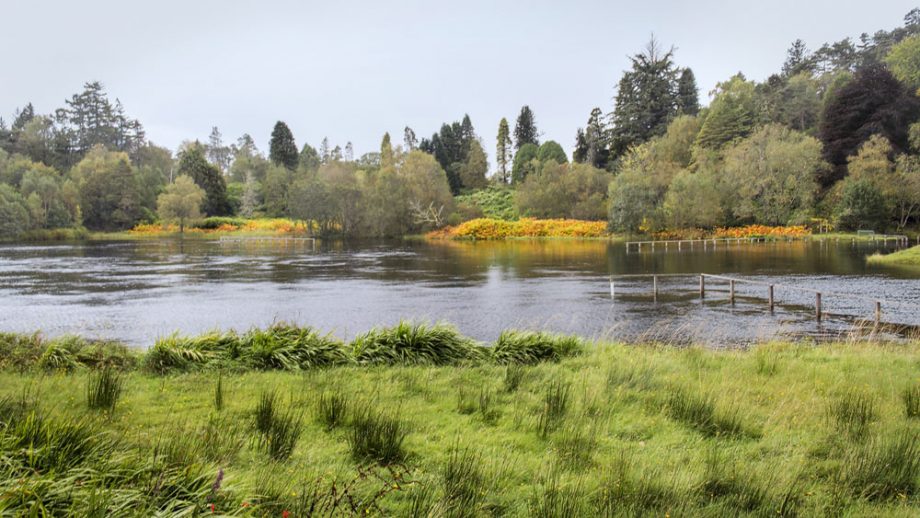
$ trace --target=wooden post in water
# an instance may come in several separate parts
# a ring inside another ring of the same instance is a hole
[[[700,298],[704,298],[705,294],[705,277],[702,273],[699,277],[699,292]]]
[[[768,289],[768,303],[771,314],[774,310],[774,286],[769,284]]]
[[[735,282],[734,280],[730,280],[730,301],[733,305],[735,301]]]
[[[611,276],[610,279],[610,293],[611,299],[614,299],[615,295],[615,286],[613,276]]]
[[[816,292],[815,304],[816,312],[816,318],[819,323],[822,319],[822,295],[820,292]]]
[[[656,302],[657,302],[658,292],[659,292],[658,285],[658,279],[657,275],[653,275],[653,297]]]
[[[875,324],[878,325],[880,324],[881,316],[881,302],[876,300],[875,305]]]

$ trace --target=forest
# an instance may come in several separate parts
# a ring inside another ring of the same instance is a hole
[[[905,15],[903,26],[828,43],[811,51],[801,39],[792,43],[781,70],[758,83],[740,72],[718,84],[703,107],[692,68],[679,65],[677,51],[651,38],[623,73],[608,111],[595,107],[576,133],[571,157],[557,141],[542,140],[535,112],[525,104],[513,123],[501,118],[493,146],[477,131],[468,115],[444,124],[427,138],[406,127],[402,136],[383,135],[379,150],[356,157],[352,144],[334,145],[325,138],[317,148],[297,140],[285,121],[277,121],[264,151],[247,133],[229,144],[216,126],[206,141],[188,140],[174,151],[150,142],[141,122],[129,116],[121,101],[112,100],[101,82],[89,82],[53,113],[39,114],[30,102],[16,110],[9,122],[0,117],[0,239],[79,237],[90,231],[121,231],[143,224],[178,223],[180,228],[216,218],[288,217],[322,236],[381,237],[416,234],[480,217],[513,220],[523,217],[606,221],[612,232],[635,234],[749,225],[804,225],[851,230],[904,231],[920,222],[920,8]]]

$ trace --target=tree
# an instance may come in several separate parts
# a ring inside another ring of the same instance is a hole
[[[467,154],[467,159],[460,171],[460,178],[464,187],[470,189],[479,189],[484,188],[487,184],[486,175],[488,171],[488,163],[486,154],[477,138],[470,142],[470,148]]]
[[[0,237],[9,238],[17,237],[28,230],[31,225],[28,207],[24,198],[11,186],[0,183]]]
[[[892,48],[885,60],[893,74],[912,92],[917,92],[920,88],[920,35],[915,35],[903,40]]]
[[[177,176],[186,175],[192,178],[196,184],[204,190],[206,194],[203,210],[206,216],[226,216],[233,213],[228,199],[226,182],[219,170],[205,159],[203,148],[198,142],[189,145],[178,154]]]
[[[349,162],[354,161],[354,147],[351,141],[349,141],[346,143],[344,155],[344,160]]]
[[[179,222],[180,233],[184,233],[184,228],[187,220],[201,218],[200,208],[206,196],[205,191],[198,186],[190,176],[182,175],[176,178],[175,182],[167,186],[163,193],[157,197],[157,212],[162,220],[175,220]]]
[[[380,151],[380,157],[381,167],[392,167],[394,164],[394,151],[391,142],[390,134],[386,131],[382,139]]]
[[[610,152],[608,146],[607,130],[604,126],[603,113],[600,108],[595,107],[591,112],[584,133],[584,162],[588,163],[597,168],[604,169],[607,167]]]
[[[70,172],[78,184],[83,221],[86,227],[95,230],[121,230],[133,227],[141,217],[141,209],[138,200],[138,183],[127,153],[106,151],[101,145],[93,148]],[[207,163],[202,156],[201,161]]]
[[[848,158],[848,175],[855,179],[863,179],[873,182],[878,186],[889,185],[894,166],[890,158],[893,154],[893,149],[890,143],[884,136],[876,134],[872,136],[860,146],[857,154]]]
[[[920,210],[920,157],[907,155],[900,155],[896,163],[894,181],[888,184],[893,187],[891,197],[892,204],[895,210],[895,214],[899,231],[903,231],[909,222]]]
[[[698,136],[697,145],[703,148],[717,150],[729,142],[746,137],[753,130],[756,116],[754,93],[754,84],[746,80],[743,75],[739,73],[726,82],[717,84],[717,93],[710,106]]]
[[[525,143],[517,152],[514,158],[512,172],[512,183],[517,184],[523,181],[527,175],[534,171],[534,166],[533,162],[537,161],[537,157],[539,149],[534,143]]]
[[[240,209],[240,215],[247,218],[251,218],[254,216],[258,203],[258,188],[256,182],[252,173],[248,173],[244,185],[244,189]]]
[[[529,106],[526,105],[522,107],[517,119],[514,131],[514,143],[515,149],[519,151],[524,145],[528,144],[539,145],[539,134],[536,125],[534,115]]]
[[[809,75],[813,73],[815,68],[815,60],[807,48],[806,44],[800,39],[796,39],[787,52],[787,58],[782,68],[783,76],[790,77],[804,73]]]
[[[603,220],[606,216],[606,204],[608,184],[610,179],[609,173],[587,164],[570,164],[551,161],[544,164],[540,170],[526,177],[515,193],[515,203],[521,215],[544,218],[567,218],[593,220]]]
[[[23,197],[29,201],[32,226],[44,228],[66,228],[80,223],[79,201],[76,195],[68,195],[67,189],[73,192],[75,187],[71,184],[65,187],[66,183],[57,172],[49,168],[36,168],[25,173],[22,179],[20,191]]]
[[[780,125],[772,124],[763,127],[741,142],[725,151],[724,161],[725,179],[734,194],[733,214],[741,220],[773,225],[784,225],[811,209],[818,188],[816,179],[827,166],[821,156],[821,143],[813,138]]]
[[[541,162],[552,160],[560,164],[567,163],[568,161],[566,154],[561,145],[554,141],[549,140],[539,146],[536,158]]]
[[[283,166],[290,170],[296,170],[299,161],[299,157],[296,144],[292,133],[288,126],[282,121],[278,121],[275,125],[271,135],[269,147],[269,158],[272,163]]]
[[[291,171],[283,166],[275,164],[271,164],[267,170],[265,177],[262,183],[262,195],[265,212],[269,217],[284,217],[289,215],[289,200],[290,188],[292,184],[293,175]]]
[[[418,140],[414,131],[408,125],[404,129],[404,144],[407,152],[415,151],[418,147]]]
[[[819,135],[824,144],[824,158],[834,167],[831,173],[820,179],[823,186],[828,186],[845,175],[847,158],[856,152],[862,143],[875,134],[880,134],[889,140],[896,153],[908,149],[909,126],[920,116],[920,102],[912,92],[906,91],[893,75],[882,65],[872,65],[858,70],[853,79],[835,91],[825,107],[819,127]]]
[[[846,179],[844,183],[841,201],[837,208],[838,218],[841,227],[846,229],[855,230],[861,229],[884,230],[888,210],[884,196],[878,188],[869,180]]]
[[[214,126],[209,137],[207,149],[207,157],[210,163],[216,166],[223,173],[229,173],[231,157],[231,149],[223,144],[222,135],[218,128]]]
[[[109,101],[102,83],[96,81],[85,83],[83,92],[74,95],[65,101],[66,107],[57,110],[54,116],[59,125],[60,141],[67,157],[62,157],[65,166],[77,161],[94,146],[103,146],[111,150],[124,151],[131,156],[145,143],[146,137],[142,126],[137,120],[128,118],[125,114],[121,104],[117,99],[114,105]]]
[[[611,116],[611,151],[614,157],[620,157],[630,148],[663,133],[670,120],[678,111],[678,88],[677,69],[673,61],[674,48],[663,51],[653,36],[643,51],[631,57],[631,70],[624,73],[619,83],[614,110]]]
[[[700,109],[698,89],[693,71],[689,68],[683,68],[677,86],[677,93],[678,113],[685,115],[697,115]]]
[[[707,171],[700,171],[693,173],[687,170],[681,170],[672,181],[662,203],[663,216],[669,228],[674,229],[705,228],[713,228],[719,224],[722,216],[721,203],[721,195],[717,179]]]
[[[299,155],[299,169],[306,171],[313,171],[317,170],[321,163],[321,159],[319,154],[316,149],[306,143],[305,143]]]
[[[500,180],[504,183],[510,183],[509,173],[510,173],[508,166],[512,159],[512,153],[511,148],[512,142],[510,136],[509,126],[506,118],[503,117],[499,124],[496,149],[496,162]]]

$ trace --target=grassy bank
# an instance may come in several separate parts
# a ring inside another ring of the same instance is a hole
[[[914,246],[914,247],[888,254],[881,254],[877,253],[872,255],[867,258],[868,264],[885,265],[897,265],[920,266],[920,246]]]
[[[145,355],[133,354],[117,345],[5,335],[0,340],[0,511],[13,514],[144,515],[167,513],[286,516],[368,514],[398,516],[792,516],[835,515],[916,516],[920,505],[920,344],[767,344],[747,352],[587,343],[577,339],[529,333],[508,333],[488,350],[444,326],[400,326],[368,332],[347,345],[310,330],[283,326],[246,333],[164,338]]]

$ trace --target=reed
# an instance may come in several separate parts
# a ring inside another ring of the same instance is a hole
[[[385,464],[390,464],[402,461],[407,456],[403,445],[408,433],[407,426],[401,418],[399,411],[391,412],[378,410],[372,403],[364,402],[354,408],[351,423],[351,428],[348,435],[348,441],[353,457],[358,460],[369,460]]]
[[[87,380],[87,386],[86,391],[88,408],[96,410],[104,410],[110,413],[114,413],[116,405],[122,393],[124,382],[122,375],[114,368],[106,366],[101,369],[90,374]]]
[[[461,335],[454,327],[446,324],[436,324],[432,326],[401,321],[395,327],[374,329],[355,338],[351,345],[353,357],[360,364],[409,365],[454,365],[481,360],[483,355],[482,348],[470,339]]]

